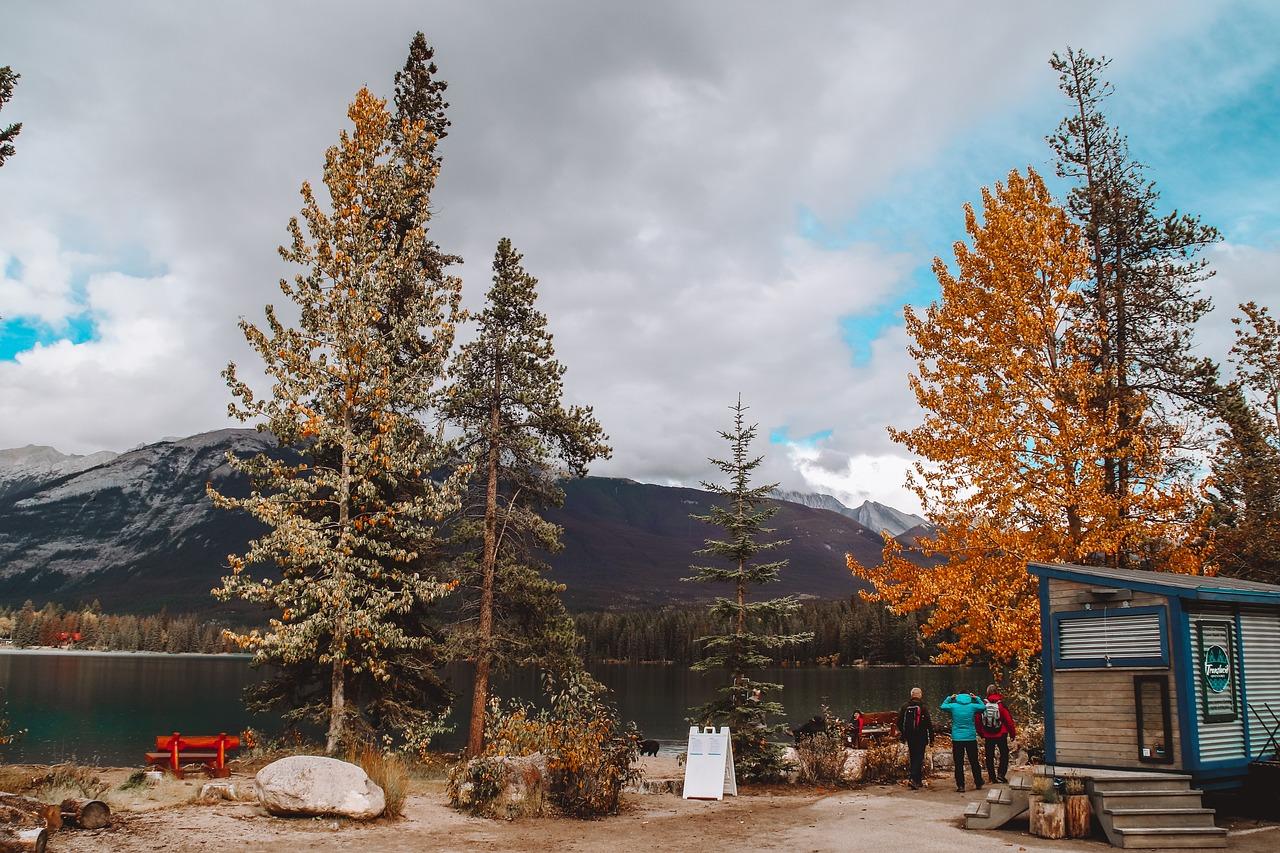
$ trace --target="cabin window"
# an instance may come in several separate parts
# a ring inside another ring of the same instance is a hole
[[[1053,620],[1055,638],[1054,651],[1054,668],[1101,668],[1118,666],[1129,667],[1168,667],[1168,653],[1166,609],[1161,606],[1092,610],[1054,613]]]
[[[1233,625],[1229,622],[1199,621],[1197,625],[1197,666],[1200,689],[1202,718],[1205,723],[1228,722],[1236,720],[1238,715],[1236,692],[1235,651],[1233,640]]]
[[[1134,677],[1135,704],[1137,728],[1138,760],[1145,763],[1173,763],[1171,712],[1167,677],[1162,675],[1139,675]]]

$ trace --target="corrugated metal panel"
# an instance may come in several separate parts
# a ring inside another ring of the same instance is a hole
[[[1158,614],[1114,615],[1104,612],[1094,616],[1064,619],[1059,624],[1059,654],[1062,660],[1098,659],[1110,656],[1116,658],[1159,657],[1161,653],[1161,634]]]
[[[1195,689],[1195,711],[1193,719],[1198,728],[1199,748],[1199,757],[1202,762],[1245,758],[1243,708],[1240,708],[1234,721],[1209,723],[1204,721],[1204,703],[1205,687],[1198,650],[1198,634],[1197,627],[1201,622],[1222,623],[1234,623],[1234,614],[1227,612],[1218,613],[1209,612],[1189,614],[1189,644],[1193,658],[1192,665],[1195,669],[1193,680]],[[1238,658],[1237,647],[1239,640],[1232,626],[1231,633],[1231,647],[1228,651],[1234,668]],[[1239,681],[1238,673],[1234,683],[1237,706],[1239,706]]]
[[[1241,640],[1243,647],[1246,683],[1245,689],[1247,701],[1257,713],[1249,713],[1250,750],[1255,758],[1267,747],[1267,738],[1280,722],[1280,613],[1244,610],[1241,616]],[[1270,715],[1264,707],[1264,703],[1271,708]]]

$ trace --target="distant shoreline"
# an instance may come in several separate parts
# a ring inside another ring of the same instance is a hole
[[[142,657],[183,658],[251,659],[253,655],[245,653],[214,653],[180,652],[176,653],[138,650],[74,649],[41,646],[18,648],[6,643],[0,643],[0,654],[61,656],[105,656],[137,658]]]

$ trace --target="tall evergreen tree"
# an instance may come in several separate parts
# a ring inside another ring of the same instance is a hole
[[[238,403],[229,407],[234,417],[255,421],[301,458],[261,455],[229,460],[254,483],[248,498],[209,492],[217,506],[248,511],[269,528],[244,554],[228,557],[232,572],[214,594],[263,604],[280,612],[265,631],[252,631],[237,638],[261,660],[290,665],[312,662],[328,670],[326,751],[334,752],[346,736],[348,681],[361,676],[386,685],[395,676],[390,661],[429,642],[404,623],[403,615],[449,590],[423,570],[423,560],[439,547],[433,524],[457,507],[459,475],[437,484],[427,477],[449,458],[449,444],[422,428],[419,418],[433,407],[453,338],[458,297],[456,280],[437,281],[420,275],[428,216],[423,189],[434,183],[435,167],[424,144],[425,122],[404,121],[397,135],[384,103],[362,88],[347,113],[355,127],[327,151],[324,175],[331,211],[323,211],[308,182],[302,188],[305,234],[296,217],[290,221],[291,245],[280,249],[282,257],[306,270],[280,287],[299,311],[298,328],[288,328],[268,305],[266,331],[244,320],[240,325],[273,382],[271,397],[259,398],[230,364],[224,374]],[[278,568],[282,578],[251,577],[247,570],[255,564]],[[389,239],[411,208],[415,224],[399,239]]]
[[[778,483],[750,486],[751,474],[764,461],[762,456],[750,457],[750,447],[759,425],[746,426],[741,396],[733,407],[734,429],[719,433],[731,446],[730,460],[708,460],[729,478],[728,486],[703,481],[702,487],[726,498],[726,505],[713,505],[709,513],[691,517],[724,529],[725,539],[707,539],[697,554],[718,558],[728,565],[692,566],[695,575],[687,580],[732,585],[733,597],[718,597],[709,610],[714,620],[725,628],[724,633],[699,638],[706,655],[691,667],[697,671],[725,669],[731,679],[709,703],[691,710],[693,720],[702,725],[730,726],[736,766],[744,779],[775,780],[787,770],[781,745],[771,742],[769,736],[786,730],[782,723],[768,724],[768,716],[779,718],[785,713],[782,703],[769,697],[782,691],[781,684],[753,680],[751,672],[774,663],[781,651],[812,640],[813,633],[779,634],[771,628],[799,609],[799,601],[791,596],[759,601],[749,601],[750,588],[777,581],[787,561],[755,562],[758,554],[786,544],[788,540],[762,542],[758,539],[774,531],[763,525],[778,509],[768,498]]]
[[[14,155],[15,149],[12,143],[19,134],[22,128],[22,123],[13,123],[6,126],[0,126],[0,167],[4,164],[6,159]],[[2,66],[0,70],[0,110],[11,100],[17,81],[21,75],[13,71],[10,66]]]
[[[1165,464],[1172,475],[1182,463],[1171,450],[1184,440],[1174,416],[1186,406],[1204,406],[1211,398],[1217,368],[1209,361],[1195,358],[1190,347],[1193,325],[1211,308],[1210,300],[1200,294],[1199,284],[1212,274],[1200,252],[1219,238],[1218,232],[1190,214],[1158,212],[1159,193],[1144,166],[1130,155],[1127,138],[1112,125],[1101,110],[1113,87],[1101,78],[1110,60],[1069,48],[1064,55],[1053,53],[1049,64],[1059,75],[1059,85],[1072,107],[1048,141],[1056,156],[1058,176],[1073,182],[1066,207],[1081,228],[1089,256],[1090,275],[1082,289],[1085,299],[1081,307],[1099,333],[1095,367],[1104,379],[1101,395],[1089,404],[1099,409],[1118,405],[1116,444],[1102,458],[1109,493],[1120,500],[1122,514],[1131,515],[1137,510],[1127,505],[1144,487],[1128,463],[1128,444],[1135,436],[1161,434],[1160,443],[1169,449]],[[1112,562],[1124,565],[1129,551],[1123,547],[1115,550]]]
[[[1214,560],[1223,572],[1233,576],[1280,584],[1280,325],[1266,308],[1251,302],[1240,306],[1242,316],[1233,318],[1237,333],[1230,359],[1236,375],[1219,393],[1216,412],[1222,424],[1219,443],[1213,458],[1210,497],[1212,508],[1211,527],[1214,533]]]
[[[558,597],[559,587],[542,578],[536,552],[558,550],[560,529],[539,516],[541,508],[563,502],[558,476],[584,476],[590,462],[610,455],[607,439],[589,407],[564,406],[562,380],[566,369],[556,358],[545,316],[535,308],[537,280],[523,269],[521,256],[505,237],[498,244],[493,263],[493,277],[475,339],[463,346],[454,364],[443,412],[461,432],[461,453],[474,469],[473,494],[456,529],[456,539],[465,552],[458,562],[468,607],[462,632],[467,654],[476,661],[467,753],[475,756],[482,749],[490,678],[496,665],[543,660],[553,654],[569,660],[575,656],[576,633]]]

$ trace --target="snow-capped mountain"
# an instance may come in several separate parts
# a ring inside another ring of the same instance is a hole
[[[822,493],[807,493],[789,490],[775,490],[772,494],[776,499],[800,504],[805,506],[833,511],[854,519],[864,526],[876,532],[886,530],[895,537],[916,527],[923,527],[926,531],[931,527],[926,519],[868,499],[856,508],[850,508],[833,496]]]
[[[0,449],[0,500],[53,479],[86,470],[111,461],[118,455],[109,450],[86,455],[64,454],[49,446],[29,445],[21,448]]]

